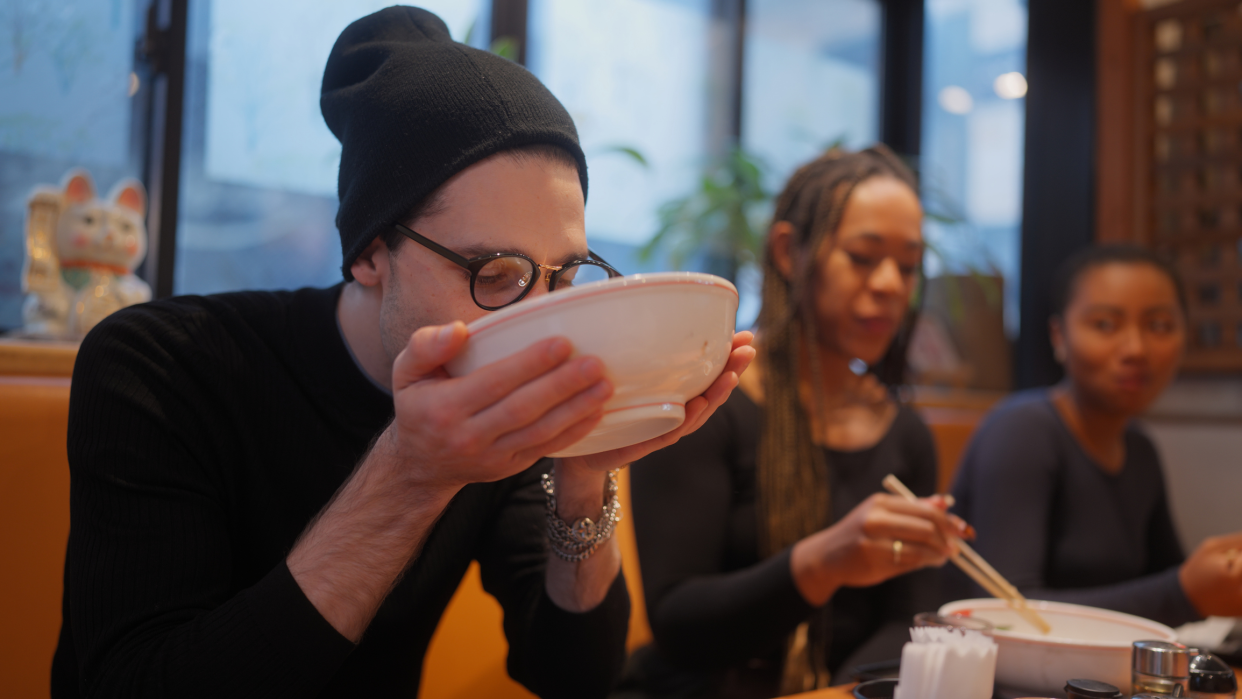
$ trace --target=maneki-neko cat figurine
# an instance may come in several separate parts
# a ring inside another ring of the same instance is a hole
[[[147,238],[145,225],[146,193],[140,182],[129,178],[118,183],[105,200],[98,199],[93,181],[85,170],[75,169],[67,175],[61,188],[39,187],[29,196],[26,229],[27,255],[22,274],[23,290],[28,294],[23,307],[23,335],[59,339],[80,339],[103,318],[120,308],[151,300],[150,287],[132,273],[146,254]]]

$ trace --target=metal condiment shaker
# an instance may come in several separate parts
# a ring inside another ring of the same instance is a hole
[[[1217,656],[1201,650],[1190,661],[1189,670],[1188,697],[1199,699],[1236,699],[1237,689],[1237,679],[1231,668]]]
[[[1122,699],[1123,695],[1117,687],[1100,681],[1085,679],[1071,679],[1066,683],[1065,690],[1068,699]]]
[[[1148,693],[1169,696],[1187,696],[1189,689],[1189,670],[1190,660],[1194,653],[1184,645],[1162,641],[1137,641],[1133,643],[1132,658],[1132,694]]]

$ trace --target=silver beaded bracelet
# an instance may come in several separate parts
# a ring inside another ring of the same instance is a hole
[[[599,521],[595,522],[588,518],[579,518],[571,524],[564,521],[557,514],[557,507],[553,476],[549,472],[542,475],[542,486],[546,496],[546,508],[547,532],[552,551],[561,559],[571,562],[579,562],[587,559],[612,536],[617,522],[622,518],[618,493],[617,470],[612,470],[607,473],[605,489],[605,503]]]

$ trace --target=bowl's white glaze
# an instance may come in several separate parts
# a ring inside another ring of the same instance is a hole
[[[964,614],[990,622],[995,628],[994,637],[998,645],[996,680],[999,684],[1043,694],[1061,692],[1067,680],[1077,678],[1100,680],[1116,686],[1128,695],[1130,688],[1131,645],[1136,640],[1176,640],[1176,633],[1169,627],[1148,619],[1103,609],[1064,603],[1031,600],[1031,604],[1053,628],[1049,634],[1043,635],[998,599],[967,599],[946,604],[938,610],[941,615]]]
[[[731,350],[738,299],[736,288],[726,280],[710,275],[684,271],[620,277],[564,290],[519,303],[469,323],[470,338],[463,352],[446,366],[451,376],[463,376],[551,336],[564,336],[574,345],[576,354],[597,356],[602,360],[616,391],[605,407],[604,419],[588,437],[552,456],[572,456],[596,453],[635,444],[673,430],[684,420],[684,403],[703,392],[722,372]]]

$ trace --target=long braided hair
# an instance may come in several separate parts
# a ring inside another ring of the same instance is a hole
[[[811,410],[823,415],[818,352],[814,351],[818,338],[812,298],[816,264],[827,241],[834,240],[848,200],[859,183],[878,176],[894,177],[919,191],[914,173],[885,146],[878,145],[852,154],[836,147],[795,171],[777,200],[772,221],[789,223],[793,228],[792,256],[794,263],[788,279],[777,266],[769,243],[763,266],[762,303],[758,319],[764,400],[764,419],[757,458],[756,499],[761,553],[766,559],[827,525],[831,520],[828,465],[825,452],[814,444],[812,416],[803,402],[801,388],[805,377],[813,388]],[[788,644],[782,680],[782,693],[801,691],[827,685],[828,618],[822,613],[798,629]],[[891,388],[904,382],[905,356],[916,315],[912,307],[882,359],[868,369]]]
[[[810,350],[817,342],[812,293],[816,262],[826,241],[833,240],[850,196],[859,183],[877,176],[895,177],[918,192],[916,178],[910,169],[883,144],[853,153],[834,148],[795,171],[777,201],[772,220],[791,223],[794,231],[792,272],[789,279],[777,268],[770,246],[764,258],[762,300],[758,321],[763,370],[764,422],[757,463],[758,505],[761,553],[768,557],[820,529],[830,522],[827,463],[823,452],[814,444],[811,417],[799,396],[803,378],[809,378],[818,394],[818,353]],[[883,358],[870,369],[883,384],[896,387],[904,381],[905,355],[917,311],[911,309]]]

